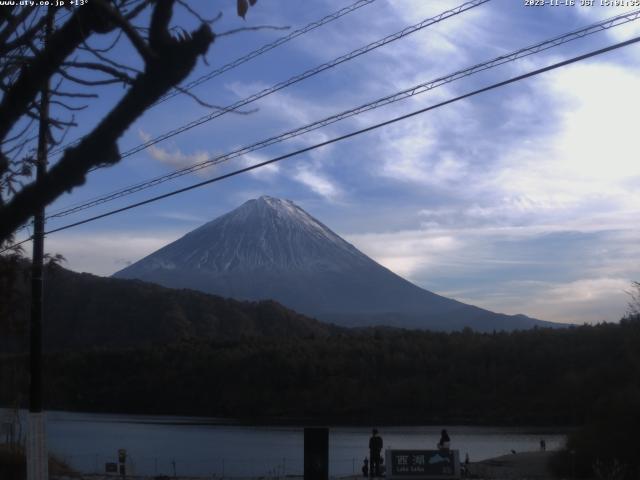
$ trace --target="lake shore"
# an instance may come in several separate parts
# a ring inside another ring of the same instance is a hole
[[[486,459],[475,462],[471,462],[468,466],[470,477],[466,478],[511,480],[528,479],[550,479],[555,478],[548,466],[549,461],[554,452],[550,451],[537,451],[533,452],[523,452]],[[225,479],[240,480],[290,480],[303,479],[302,475],[237,477],[203,476],[162,476],[145,475],[141,476],[126,476],[127,480],[221,480]],[[95,474],[87,474],[76,477],[64,476],[52,476],[52,480],[116,480],[121,478],[113,475]],[[329,477],[336,480],[359,480],[364,477],[358,475]]]
[[[554,477],[549,468],[549,462],[554,452],[550,451],[537,451],[533,452],[524,452],[506,455],[480,461],[469,464],[469,471],[472,477],[481,478],[504,479],[519,479],[523,478],[532,479],[546,479]]]

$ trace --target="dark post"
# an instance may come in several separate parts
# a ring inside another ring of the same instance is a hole
[[[328,428],[304,428],[304,480],[328,480],[329,469],[328,466],[329,462],[328,449]]]
[[[42,374],[42,329],[43,311],[42,307],[43,293],[44,223],[44,207],[34,215],[33,254],[32,259],[31,282],[30,343],[29,435],[27,453],[27,474],[28,480],[48,480],[48,454],[46,446],[45,420],[43,415]],[[49,79],[42,88],[39,109],[39,127],[36,166],[36,182],[46,173],[49,120]],[[50,7],[47,12],[46,42],[51,34],[53,26],[53,11]]]
[[[118,451],[118,455],[119,473],[121,477],[125,477],[126,475],[126,467],[127,453],[126,449],[119,449]]]
[[[42,412],[42,321],[43,315],[42,310],[43,288],[44,230],[44,209],[40,209],[34,216],[33,251],[32,256],[31,283],[30,346],[30,412],[37,413]],[[46,171],[47,159],[47,138],[49,103],[48,81],[41,93],[41,98],[39,112],[40,117],[36,165],[36,181],[40,180]]]

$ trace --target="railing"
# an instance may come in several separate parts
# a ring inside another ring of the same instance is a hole
[[[275,458],[271,457],[234,458],[213,456],[208,458],[193,459],[139,456],[129,456],[125,465],[126,478],[132,480],[142,478],[166,477],[170,478],[206,478],[220,480],[226,478],[238,479],[243,478],[282,479],[303,476],[303,459],[288,457]],[[118,463],[116,456],[107,456],[100,454],[83,453],[58,457],[65,463],[85,477],[98,479],[109,478],[114,480],[121,477],[118,473],[107,474],[104,467],[108,463]],[[330,458],[330,476],[335,477],[361,475],[362,459],[353,457]]]

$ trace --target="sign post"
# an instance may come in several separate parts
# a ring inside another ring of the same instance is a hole
[[[328,446],[329,432],[328,428],[304,428],[304,480],[328,480],[329,476],[329,463]]]
[[[387,478],[394,480],[409,479],[413,480],[422,479],[428,479],[432,480],[439,479],[443,480],[460,478],[460,471],[459,452],[456,450],[385,450],[385,460],[387,471]]]
[[[118,452],[118,456],[119,472],[122,477],[126,477],[126,469],[127,453],[126,449],[119,449]]]

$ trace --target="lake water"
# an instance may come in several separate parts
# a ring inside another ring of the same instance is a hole
[[[127,450],[129,457],[128,472],[142,475],[174,475],[195,476],[275,476],[303,474],[303,429],[299,427],[255,427],[216,425],[214,419],[185,417],[88,414],[61,412],[47,412],[47,432],[49,449],[83,473],[104,472],[105,462],[117,462],[117,452],[121,447]],[[543,437],[549,450],[560,448],[565,440],[565,433],[535,428],[446,427],[451,438],[453,448],[460,451],[461,461],[468,452],[471,462],[510,453],[511,449],[518,452],[537,450]],[[364,457],[368,455],[368,440],[371,428],[349,427],[331,427],[329,431],[330,476],[350,475],[360,471]],[[438,441],[441,427],[379,427],[386,449],[433,449]]]

